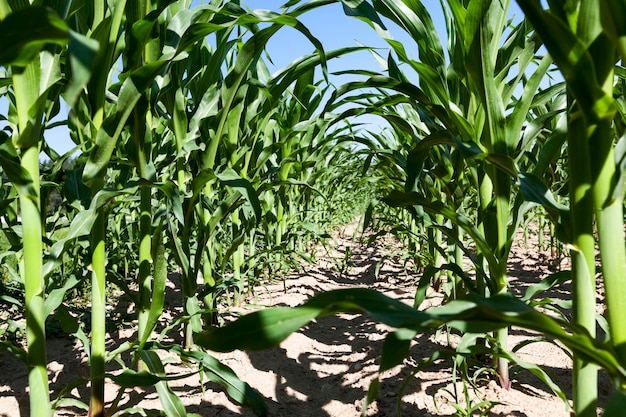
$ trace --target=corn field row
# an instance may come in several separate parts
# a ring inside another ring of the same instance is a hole
[[[124,387],[155,385],[166,416],[187,416],[183,403],[171,392],[158,349],[177,355],[209,379],[224,386],[232,400],[265,416],[264,400],[209,352],[272,348],[315,317],[355,310],[398,329],[387,336],[380,361],[380,372],[402,363],[416,334],[444,326],[460,330],[475,352],[489,353],[501,387],[510,388],[509,365],[516,359],[506,346],[509,326],[531,329],[563,344],[574,355],[573,412],[578,416],[596,416],[598,366],[608,373],[616,385],[603,415],[619,416],[626,402],[626,260],[624,233],[625,104],[626,4],[622,1],[517,0],[525,16],[518,24],[510,20],[509,1],[442,0],[447,32],[440,38],[427,8],[433,5],[419,0],[291,0],[281,10],[250,10],[238,1],[108,0],[9,0],[0,2],[0,97],[8,105],[0,118],[2,256],[0,347],[23,360],[28,368],[31,416],[48,416],[64,404],[82,408],[91,416],[122,415],[116,401],[105,409],[105,379]],[[301,307],[264,309],[223,326],[220,306],[244,302],[246,294],[312,257],[311,249],[336,228],[361,215],[363,228],[396,235],[420,270],[413,307],[367,289],[331,291],[314,297]],[[508,258],[515,237],[535,221],[547,226],[571,259],[571,270],[558,271],[519,298],[509,289]],[[75,383],[91,387],[91,397],[83,402],[63,395],[50,399],[46,347],[47,326],[52,318],[60,321],[63,331],[80,341],[89,358],[90,377]],[[354,45],[328,51],[300,20],[307,12],[340,2],[347,18],[358,18],[389,45],[387,52]],[[137,338],[108,353],[105,339],[113,288],[133,303]],[[314,51],[272,74],[265,46],[287,26],[305,35]],[[172,272],[179,274],[182,312],[159,336],[157,330]],[[357,68],[332,74],[329,62],[369,50],[382,66],[379,72]],[[60,155],[47,140],[49,129],[65,125],[75,149]],[[571,303],[558,306],[542,292],[571,281]],[[419,310],[429,287],[446,293],[445,306]],[[607,317],[596,317],[596,275],[605,287]],[[565,394],[542,369],[534,373],[564,399]],[[75,299],[88,296],[89,317],[76,311]],[[162,342],[166,332],[182,334],[183,346]],[[358,124],[364,115],[380,119],[384,129]],[[106,372],[107,362],[118,361],[124,369],[116,374]],[[404,32],[411,44],[396,41],[388,28]],[[378,378],[373,378],[367,400],[378,396]],[[350,75],[353,81],[334,85],[336,75]],[[598,322],[606,332],[604,340],[595,335]],[[127,364],[120,359],[123,352],[133,359]]]

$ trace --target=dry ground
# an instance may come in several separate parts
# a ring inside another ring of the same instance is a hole
[[[359,315],[340,315],[316,320],[287,339],[278,347],[268,351],[248,353],[238,351],[214,355],[267,398],[270,417],[356,417],[360,415],[365,394],[372,378],[376,375],[380,350],[387,328]],[[306,266],[306,272],[296,274],[259,290],[256,299],[238,313],[269,305],[296,306],[318,292],[337,288],[364,287],[374,288],[392,297],[412,304],[417,274],[401,267],[391,258],[389,242],[379,241],[375,245],[365,246],[352,239],[353,230],[349,228],[335,238],[332,250],[319,253],[317,264]],[[416,337],[406,364],[383,374],[380,398],[367,409],[367,416],[396,416],[398,406],[405,417],[454,414],[453,402],[465,407],[464,393],[457,383],[457,398],[453,396],[452,361],[438,362],[407,379],[417,362],[458,339],[454,336],[433,332]],[[484,383],[477,391],[469,390],[471,401],[474,405],[484,400],[498,403],[485,415],[492,416],[540,417],[566,417],[569,412],[564,402],[551,393],[548,387],[527,371],[515,373],[511,391],[502,390],[494,381]],[[219,386],[205,381],[202,385],[197,376],[171,382],[172,388],[191,412],[208,417],[254,416],[251,411],[231,404]],[[6,353],[0,353],[0,417],[28,416],[26,367]],[[50,338],[48,348],[52,398],[70,381],[88,374],[84,355],[72,340],[65,338]],[[541,365],[570,396],[571,361],[563,351],[553,344],[542,342],[527,345],[517,353],[524,360]],[[511,259],[511,277],[514,290],[520,291],[548,274],[549,256],[534,249],[529,250],[517,245]],[[138,388],[123,394],[121,408],[139,407],[161,409],[155,390]],[[109,335],[109,349],[134,336],[131,330],[119,329]],[[511,346],[534,335],[519,329],[512,329],[510,340]],[[70,407],[58,410],[54,416],[71,416],[87,414],[82,410]],[[441,295],[430,293],[424,307],[440,304]],[[88,398],[88,388],[80,387],[71,391],[72,397]],[[175,375],[189,370],[174,362],[167,369]],[[111,383],[106,389],[109,403],[115,396],[117,387]],[[601,382],[601,395],[605,396],[611,387],[604,377]],[[397,394],[404,381],[408,381],[404,396]],[[566,291],[552,295],[566,296]]]

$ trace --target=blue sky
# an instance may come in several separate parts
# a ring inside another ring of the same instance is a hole
[[[327,51],[347,46],[356,46],[360,44],[381,48],[378,52],[386,58],[388,49],[386,42],[380,38],[372,28],[362,21],[345,15],[341,3],[327,5],[306,13],[301,16],[300,20],[322,43]],[[293,28],[284,27],[269,41],[268,50],[278,69],[282,68],[290,62],[303,54],[313,52],[314,48],[308,40],[300,33]],[[445,48],[445,38],[446,28],[440,0],[421,0],[429,12]],[[370,52],[362,52],[345,58],[345,63],[336,64],[337,68],[355,68],[380,69]],[[385,20],[387,27],[393,38],[402,42],[411,56],[416,57],[417,53],[415,42],[400,28]],[[251,9],[268,9],[278,11],[285,0],[241,0],[242,5]],[[510,13],[517,23],[523,15],[516,2],[511,0]]]
[[[327,5],[306,13],[300,17],[301,22],[320,40],[326,50],[331,50],[349,46],[365,45],[373,47],[381,48],[378,52],[385,57],[388,46],[385,41],[380,38],[372,28],[362,21],[345,15],[341,3]],[[285,26],[270,41],[268,45],[268,53],[276,65],[276,69],[280,69],[298,57],[314,51],[313,45],[299,31]],[[330,67],[335,70],[355,68],[377,70],[381,69],[370,52],[363,51],[336,60]],[[242,0],[242,5],[246,5],[252,9],[263,9],[278,10],[284,1],[272,0]],[[426,5],[433,4],[433,17],[440,33],[445,33],[445,26],[439,0],[425,0]],[[387,27],[395,38],[404,42],[409,50],[413,50],[413,42],[399,28]]]

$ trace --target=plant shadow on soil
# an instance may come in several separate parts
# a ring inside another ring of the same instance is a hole
[[[236,352],[214,355],[265,396],[270,416],[353,417],[360,415],[370,381],[376,377],[383,340],[389,329],[362,316],[342,314],[314,320],[276,348],[258,352]],[[362,286],[376,289],[390,296],[412,303],[417,273],[398,266],[388,252],[390,248],[378,243],[365,247],[347,238],[339,238],[335,249],[320,256],[316,264],[308,265],[306,273],[298,274],[259,290],[255,300],[256,307],[245,307],[237,313],[251,311],[260,305],[295,306],[318,293],[332,289]],[[367,411],[368,416],[395,416],[399,405],[404,417],[440,415],[453,415],[453,408],[445,405],[452,398],[441,395],[451,382],[451,361],[438,361],[411,377],[416,362],[447,346],[431,332],[416,337],[404,365],[384,373],[381,377],[380,395]],[[490,400],[504,403],[488,413],[489,417],[503,416],[530,417],[547,415],[564,416],[568,414],[561,400],[555,398],[548,387],[527,371],[517,373],[513,367],[514,382],[512,390],[518,397],[513,397],[491,384],[479,393]],[[252,417],[253,411],[230,404],[220,386],[194,377],[170,383],[171,389],[184,403],[188,412],[206,416],[232,417],[237,416]],[[0,417],[28,416],[27,378],[26,367],[14,357],[0,351]],[[51,391],[54,399],[63,386],[79,377],[89,377],[84,354],[70,338],[50,338],[48,344]],[[520,251],[512,256],[509,274],[516,294],[522,294],[528,286],[539,281],[549,273],[542,265],[541,254]],[[143,407],[150,409],[161,409],[154,387],[127,390],[120,405],[124,408]],[[567,394],[571,395],[571,365],[537,357],[542,367]],[[111,351],[125,341],[136,338],[133,323],[108,333],[107,349]],[[169,315],[164,315],[161,326],[180,313],[180,286],[174,284],[167,289]],[[542,401],[547,398],[557,412],[544,408],[533,412],[532,405],[526,406],[511,403],[517,401]],[[548,290],[545,295],[553,298],[567,299],[569,289],[566,284]],[[600,385],[600,402],[604,402],[611,389],[610,381],[603,375]],[[522,329],[511,329],[511,338],[529,339],[537,335]],[[57,411],[56,416],[73,416],[85,414],[81,409],[65,408]],[[88,387],[84,384],[71,394],[87,401],[89,393]],[[128,302],[121,302],[114,310],[118,317],[128,314]],[[179,364],[168,365],[168,371],[177,374],[190,371]],[[409,380],[402,397],[396,395],[408,376]],[[440,410],[434,409],[433,398],[445,403]],[[175,335],[167,343],[182,343],[181,335]],[[116,364],[109,364],[109,372],[120,367]],[[107,390],[115,391],[116,387],[108,383]],[[122,357],[128,365],[128,355]],[[179,278],[173,273],[172,280]]]

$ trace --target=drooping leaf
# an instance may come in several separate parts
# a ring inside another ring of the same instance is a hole
[[[248,407],[258,416],[266,416],[268,411],[263,397],[255,390],[246,383],[239,379],[232,369],[207,353],[196,350],[188,351],[184,351],[178,346],[171,348],[182,357],[196,362],[201,365],[206,376],[212,381],[224,387],[229,397],[238,404]]]
[[[21,195],[34,195],[34,189],[32,179],[29,173],[21,166],[20,159],[8,135],[4,131],[0,131],[0,165],[8,179]]]
[[[116,375],[114,374],[107,374],[107,377],[123,388],[134,387],[145,387],[152,386],[162,381],[163,378],[146,371],[141,371],[139,372],[127,369],[121,373]]]
[[[386,336],[383,344],[380,361],[379,372],[383,372],[403,363],[404,359],[408,356],[412,340],[414,339],[417,334],[415,330],[402,329],[390,333]]]
[[[4,66],[13,65],[20,67],[25,67],[46,44],[55,44],[63,46],[67,43],[69,34],[68,28],[65,22],[51,9],[39,6],[31,6],[13,12],[0,22],[0,43],[3,47],[0,52],[0,65]]]
[[[186,417],[187,415],[185,408],[180,398],[175,395],[165,380],[156,382],[156,387],[158,395],[164,410],[167,417]],[[165,371],[161,360],[156,352],[151,350],[142,350],[140,353],[141,358],[144,362],[152,374],[159,376],[165,376]]]
[[[74,31],[69,31],[69,43],[68,47],[72,76],[71,81],[67,89],[65,98],[68,106],[72,107],[77,99],[82,90],[87,84],[91,78],[92,74],[95,70],[97,54],[100,46],[97,41]]]
[[[567,243],[571,242],[571,235],[569,223],[569,209],[565,206],[557,202],[548,188],[537,178],[533,175],[528,173],[519,173],[518,178],[520,185],[520,191],[525,199],[528,201],[536,203],[544,207],[557,226],[558,238]]]
[[[122,131],[137,102],[154,80],[155,77],[169,61],[164,59],[146,64],[137,70],[130,73],[122,83],[117,99],[115,111],[106,118],[101,129],[97,133],[95,148],[90,152],[88,161],[85,166],[83,174],[84,182],[90,186],[103,176],[117,142]]]
[[[223,327],[210,329],[196,336],[196,342],[207,349],[225,352],[236,349],[261,350],[276,346],[288,336],[315,318],[340,313],[360,313],[369,315],[375,320],[396,328],[421,332],[438,327],[445,323],[463,332],[484,333],[510,326],[516,326],[538,331],[558,340],[585,359],[601,366],[612,376],[621,380],[626,380],[626,370],[618,361],[610,345],[599,341],[592,337],[581,327],[543,314],[507,294],[497,295],[486,299],[470,295],[467,299],[455,300],[444,306],[423,311],[419,311],[401,302],[369,289],[349,289],[329,291],[315,296],[300,306],[292,308],[276,307],[250,313]]]
[[[225,185],[237,189],[246,199],[252,205],[257,223],[262,218],[262,211],[256,190],[255,190],[249,180],[241,177],[233,170],[229,168],[215,176]]]

